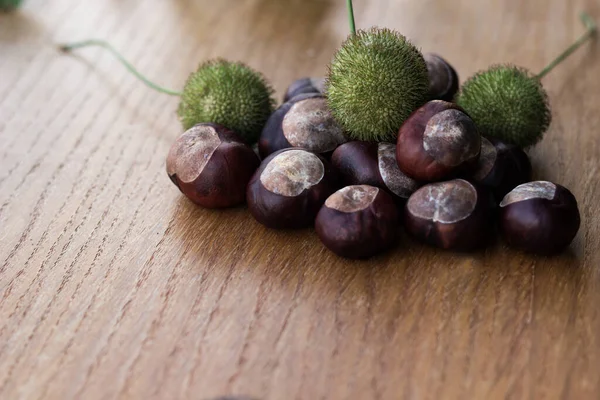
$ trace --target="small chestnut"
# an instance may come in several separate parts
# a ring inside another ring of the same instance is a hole
[[[481,137],[481,154],[476,168],[470,176],[471,180],[490,189],[498,202],[502,200],[506,194],[522,183],[530,182],[532,174],[532,165],[526,153],[518,146],[511,144],[507,144],[495,139],[488,139]]]
[[[387,191],[398,200],[406,200],[420,186],[418,182],[407,176],[399,169],[396,160],[396,145],[383,142],[379,143],[358,141],[351,141],[341,145],[332,153],[331,162],[346,185],[369,185],[378,187]]]
[[[396,241],[398,234],[398,211],[393,199],[387,192],[376,187],[367,185],[346,186],[328,197],[318,214],[315,223],[316,232],[323,243],[328,249],[340,256],[348,258],[367,258],[382,252],[392,247]]]
[[[467,181],[459,179],[425,185],[416,191],[409,199],[405,208],[404,222],[408,233],[420,241],[445,249],[466,251],[482,246],[487,241],[491,228],[491,210],[489,196],[487,192]]]
[[[259,158],[249,146],[234,132],[220,125],[209,123],[202,123],[194,126],[188,130],[176,140],[170,149],[167,159],[166,166],[167,172],[171,180],[180,190],[186,196],[195,203],[206,208],[222,208],[236,206],[244,203],[245,199],[246,186],[254,172],[260,164]]]
[[[322,157],[306,150],[297,148],[288,148],[275,153],[264,160],[249,182],[247,190],[247,200],[249,210],[256,220],[267,227],[281,229],[288,229],[311,227],[320,208],[325,201],[337,188],[337,176],[330,164]]]
[[[311,93],[323,94],[325,91],[325,78],[320,78],[304,77],[306,78],[301,78],[293,82],[287,89],[283,99],[284,103],[287,102],[297,95]]]
[[[433,100],[416,110],[404,123],[400,129],[397,141],[396,156],[399,168],[408,176],[418,181],[439,181],[474,168],[480,155],[481,145],[481,137],[472,119],[456,104],[439,100]]]
[[[425,53],[424,57],[428,71],[429,80],[430,84],[429,89],[429,100],[442,100],[451,102],[454,98],[459,88],[459,78],[454,68],[443,58],[436,54],[430,53]]]
[[[262,132],[259,142],[260,155],[264,158],[276,151],[291,147],[300,147],[319,154],[332,152],[340,144],[345,143],[347,139],[341,126],[337,123],[328,107],[326,99],[323,95],[314,93],[297,95],[288,102],[280,106],[269,118]]]
[[[545,255],[559,253],[569,245],[576,235],[580,226],[580,215],[576,199],[568,189],[560,185],[545,181],[535,181],[520,185],[506,195],[500,204],[500,229],[507,243],[511,246],[528,252]]]

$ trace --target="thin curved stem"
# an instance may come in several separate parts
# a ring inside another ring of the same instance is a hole
[[[127,70],[152,89],[165,94],[176,96],[181,96],[183,93],[162,87],[154,83],[144,76],[113,47],[106,41],[93,39],[84,41],[61,45],[59,46],[60,50],[69,53],[76,49],[84,47],[93,46],[101,47],[109,51],[124,65]]]
[[[541,79],[567,58],[573,53],[590,38],[597,32],[597,26],[594,20],[588,13],[582,12],[580,18],[583,23],[586,27],[586,32],[575,42],[569,47],[560,55],[541,71],[536,77],[537,79]]]
[[[353,4],[352,0],[347,0],[348,17],[349,21],[351,34],[354,35],[356,34],[355,18],[354,17]]]

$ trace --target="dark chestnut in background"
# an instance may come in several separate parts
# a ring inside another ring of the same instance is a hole
[[[182,193],[195,203],[206,208],[222,208],[235,206],[244,203],[247,184],[260,163],[259,158],[249,146],[234,132],[220,125],[209,123],[202,123],[194,126],[179,137],[172,146],[167,157],[166,168],[171,181],[179,188]]]
[[[425,53],[424,58],[427,66],[430,84],[428,96],[430,100],[442,100],[452,102],[459,88],[459,78],[454,68],[444,59],[438,55],[433,53]]]
[[[314,94],[301,94],[279,107],[269,118],[259,140],[259,151],[262,158],[284,148],[295,147],[304,148],[310,151],[321,154],[332,152],[338,145],[344,143],[348,140],[342,128],[336,121],[330,111],[324,95]]]
[[[267,227],[281,229],[287,229],[302,228],[312,226],[319,209],[325,201],[338,187],[338,180],[335,172],[329,163],[322,157],[304,149],[288,148],[275,153],[264,160],[249,182],[247,190],[247,200],[249,210],[256,220]]]
[[[342,188],[330,196],[320,210],[315,221],[315,229],[323,244],[330,250],[340,256],[348,258],[367,258],[380,253],[390,248],[395,244],[398,234],[398,211],[393,199],[388,193],[377,187],[366,185],[354,185]]]
[[[407,176],[399,169],[396,160],[396,145],[389,143],[380,143],[357,141],[353,141],[340,145],[333,153],[330,161],[346,185],[359,185],[364,184],[379,187],[389,192],[398,200],[406,200],[420,186],[418,182]]]
[[[405,208],[404,222],[408,233],[413,237],[421,241],[440,248],[466,251],[480,247],[486,243],[492,230],[491,217],[492,213],[489,196],[487,192],[467,181],[459,179],[449,181],[430,184],[423,186],[410,197]]]
[[[495,139],[489,139],[482,137],[481,154],[476,168],[470,176],[471,180],[490,189],[497,201],[500,202],[506,194],[522,183],[530,182],[532,174],[532,166],[528,156],[520,147],[511,144],[507,144]]]
[[[456,104],[438,100],[433,100],[416,110],[405,122],[400,129],[397,141],[397,147],[396,156],[399,168],[408,176],[418,181],[439,181],[473,169],[476,165],[481,149],[481,137],[474,123],[468,115]]]
[[[283,99],[284,103],[301,94],[307,94],[312,93],[323,94],[325,90],[325,78],[305,77],[306,78],[301,78],[295,81],[288,87],[286,91]]]
[[[561,252],[572,242],[580,227],[580,215],[576,199],[568,189],[560,185],[545,181],[535,181],[520,185],[506,195],[500,204],[500,229],[507,243],[511,246],[528,252],[545,255],[555,254]]]

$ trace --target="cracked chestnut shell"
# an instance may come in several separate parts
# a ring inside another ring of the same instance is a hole
[[[410,196],[420,185],[417,181],[405,175],[398,167],[396,159],[396,145],[391,143],[380,143],[357,141],[353,141],[340,145],[333,153],[330,161],[346,185],[371,185],[385,190],[389,193],[398,201],[406,201]]]
[[[180,136],[171,147],[167,157],[166,166],[167,172],[172,182],[193,202],[203,207],[210,208],[224,208],[244,204],[245,198],[246,186],[254,172],[260,164],[259,158],[249,146],[234,132],[218,124],[202,123],[194,126]]]
[[[247,201],[249,210],[256,220],[267,227],[278,229],[294,229],[312,226],[319,209],[328,197],[338,188],[336,174],[330,164],[323,157],[303,149],[289,148],[274,153],[264,160],[249,182],[247,190]]]
[[[521,184],[531,181],[532,171],[532,166],[528,156],[521,148],[515,145],[505,143],[495,139],[489,139],[482,137],[481,154],[477,166],[469,178],[475,182],[490,189],[498,203],[502,200],[506,194]]]
[[[342,188],[330,196],[320,210],[315,221],[315,229],[323,244],[330,250],[340,256],[348,258],[367,258],[380,253],[390,248],[395,244],[398,234],[398,212],[393,198],[386,192],[380,188],[368,185],[354,185]]]
[[[500,230],[507,243],[512,247],[536,254],[549,255],[561,252],[572,242],[580,227],[580,215],[576,198],[568,189],[560,185],[545,181],[535,181],[520,185],[506,195],[500,204]]]
[[[310,93],[297,96],[282,105],[271,115],[266,124],[259,140],[259,154],[264,158],[276,151],[286,148],[294,147],[303,148],[316,153],[325,154],[332,152],[339,145],[347,141],[344,131],[333,117],[327,104],[326,98],[322,94]]]
[[[425,53],[424,58],[427,66],[430,85],[429,88],[429,100],[442,100],[452,102],[459,88],[459,78],[454,68],[444,59],[438,55],[433,53]]]
[[[473,169],[476,165],[481,149],[481,137],[473,121],[460,107],[455,104],[439,100],[434,100],[427,103],[412,114],[405,122],[400,129],[397,141],[396,156],[399,168],[408,176],[418,181],[439,181]]]
[[[410,197],[405,207],[404,222],[408,233],[413,237],[425,243],[444,249],[449,249],[463,251],[471,250],[480,247],[486,243],[491,231],[491,217],[492,213],[489,196],[487,192],[467,181],[459,179],[449,181],[429,184],[422,187]]]
[[[324,88],[325,82],[325,78],[306,77],[298,79],[291,84],[287,89],[283,99],[284,103],[289,101],[294,97],[303,94],[310,94],[312,93],[323,94],[325,90]]]

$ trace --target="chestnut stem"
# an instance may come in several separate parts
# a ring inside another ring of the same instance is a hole
[[[59,49],[64,52],[69,53],[76,49],[84,47],[93,46],[101,47],[109,51],[124,65],[127,70],[152,89],[165,94],[176,96],[181,96],[183,93],[173,90],[167,89],[156,84],[151,81],[143,75],[130,63],[111,45],[107,41],[93,39],[84,41],[60,45]]]
[[[574,52],[590,38],[597,32],[597,26],[595,22],[591,16],[585,12],[581,12],[580,17],[581,21],[583,22],[587,29],[585,33],[574,43],[553,61],[540,72],[536,77],[537,79],[541,79],[551,71]]]
[[[348,17],[349,21],[351,34],[354,35],[356,34],[355,19],[354,17],[353,4],[352,0],[347,0]]]

